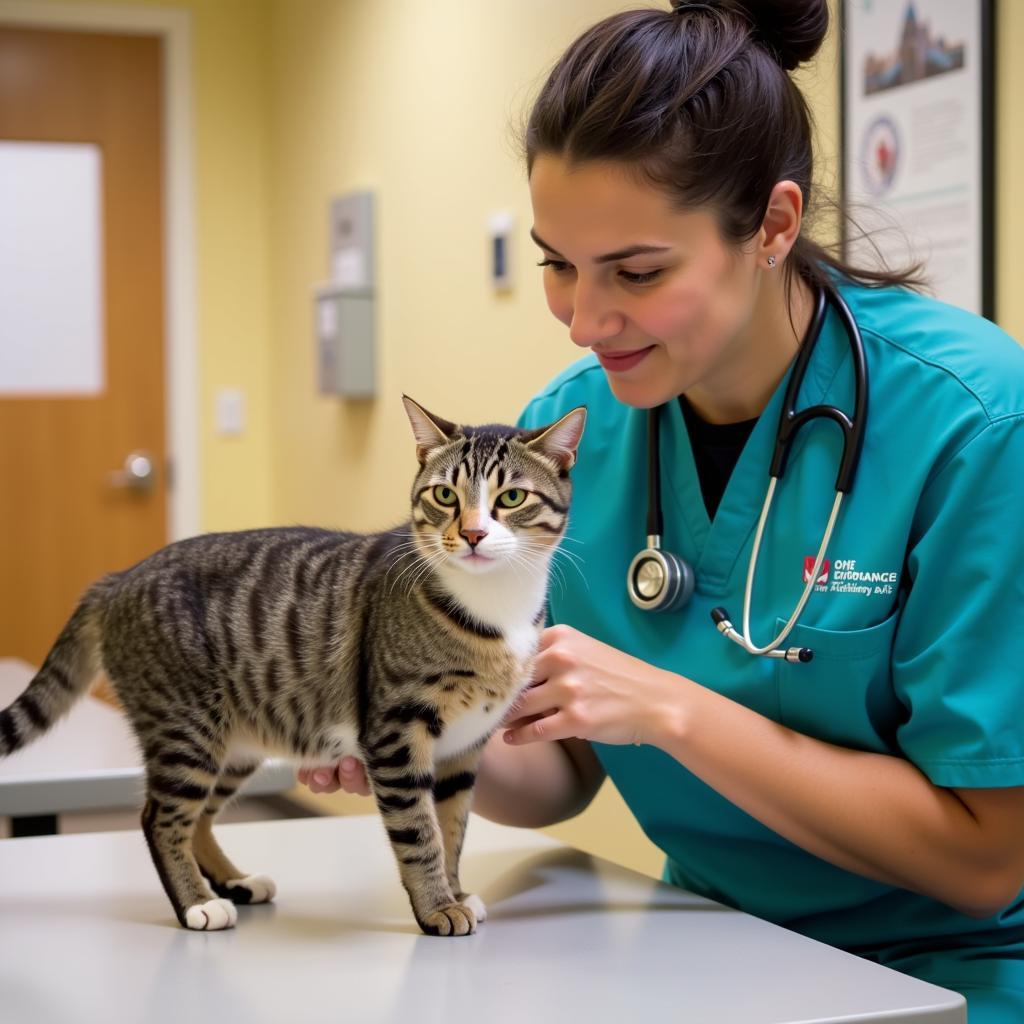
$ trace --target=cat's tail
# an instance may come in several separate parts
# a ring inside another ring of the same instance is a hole
[[[0,712],[0,757],[9,755],[27,745],[52,727],[88,689],[100,666],[101,614],[106,594],[113,577],[107,577],[90,586],[49,652],[42,666],[25,691],[8,707]]]

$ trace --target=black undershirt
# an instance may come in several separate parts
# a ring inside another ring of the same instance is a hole
[[[700,418],[684,395],[680,395],[679,400],[688,432],[702,494],[709,518],[713,520],[730,477],[742,450],[757,421],[757,418],[727,424],[711,424]]]

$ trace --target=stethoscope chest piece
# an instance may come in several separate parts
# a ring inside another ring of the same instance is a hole
[[[694,590],[694,572],[687,562],[670,552],[661,550],[659,536],[647,536],[648,547],[634,557],[629,567],[627,577],[627,587],[630,599],[635,606],[647,611],[667,612],[676,610],[688,602]]]

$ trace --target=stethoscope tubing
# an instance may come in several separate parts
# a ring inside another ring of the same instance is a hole
[[[754,577],[764,528],[778,479],[771,477],[755,537],[748,569],[744,598],[743,619],[743,634],[734,638],[751,654],[785,658],[788,652],[779,650],[794,628],[816,584],[834,528],[844,493],[837,490],[827,525],[820,544],[812,571],[797,605],[786,623],[779,633],[768,645],[758,647],[751,638],[750,617]]]
[[[866,357],[860,332],[849,306],[832,287],[820,287],[816,295],[815,308],[786,389],[769,472],[769,483],[755,533],[745,584],[742,634],[734,628],[724,608],[715,608],[711,614],[717,630],[752,654],[795,661],[810,661],[814,653],[806,648],[781,648],[796,625],[816,585],[838,517],[843,498],[850,490],[857,472],[864,439],[868,401]],[[757,563],[767,519],[778,483],[785,471],[791,446],[799,429],[818,417],[834,421],[843,433],[843,449],[837,473],[834,501],[811,572],[796,607],[776,637],[768,645],[758,646],[750,638],[750,611]],[[687,602],[694,588],[693,570],[686,561],[662,548],[662,521],[660,475],[660,406],[648,411],[648,481],[647,548],[632,559],[627,578],[628,595],[637,607],[658,611],[674,610]],[[817,405],[796,411],[796,402],[830,304],[836,310],[844,326],[850,348],[855,386],[853,417],[833,406]],[[640,581],[651,593],[644,593]]]

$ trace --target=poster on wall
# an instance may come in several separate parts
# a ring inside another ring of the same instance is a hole
[[[842,174],[844,201],[855,223],[847,226],[844,241],[846,257],[860,264],[897,268],[921,262],[931,291],[937,298],[993,319],[994,313],[993,5],[996,0],[846,0],[842,5]]]

